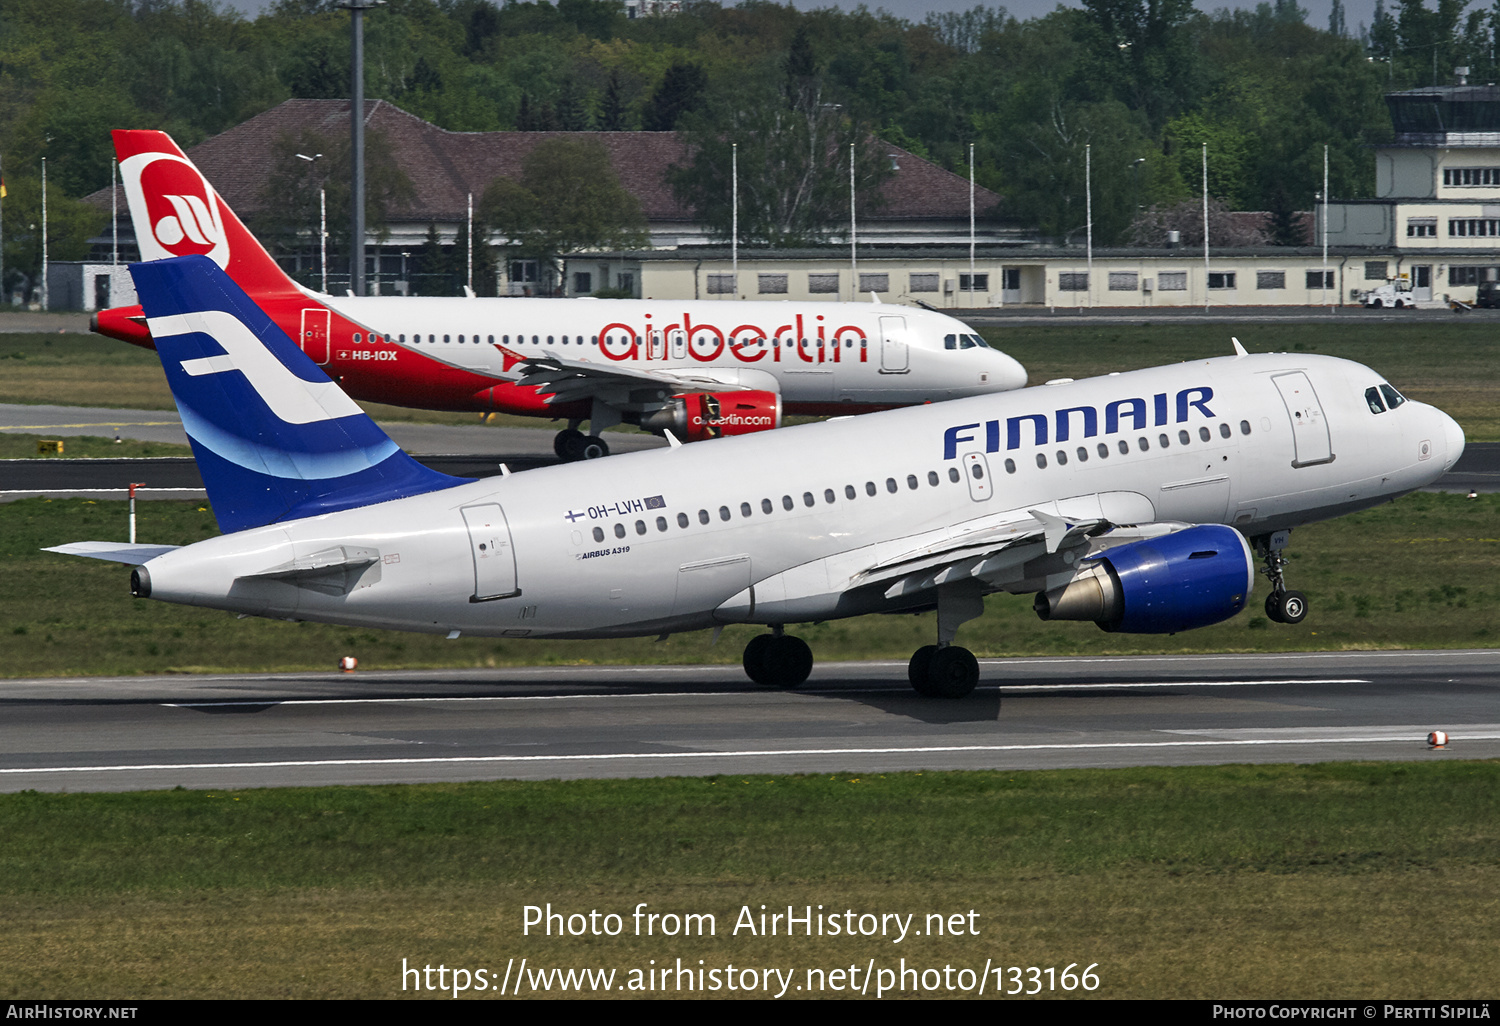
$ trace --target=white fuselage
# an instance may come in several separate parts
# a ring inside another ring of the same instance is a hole
[[[869,303],[711,302],[573,299],[353,297],[316,296],[339,316],[326,330],[332,338],[301,331],[303,350],[333,374],[352,365],[402,363],[403,352],[488,378],[503,377],[518,355],[596,364],[599,368],[659,373],[665,382],[702,383],[778,391],[791,412],[837,412],[839,407],[895,406],[963,397],[1023,387],[1026,371],[1007,354],[969,342],[976,337],[964,323],[934,311]]]
[[[698,628],[726,622],[786,623],[928,604],[932,597],[860,587],[860,574],[882,560],[1007,522],[1035,508],[1063,517],[1102,517],[1116,523],[1227,523],[1253,537],[1367,507],[1435,481],[1461,453],[1464,437],[1450,417],[1416,401],[1376,414],[1361,397],[1382,378],[1359,364],[1324,357],[1270,354],[1214,359],[749,436],[489,479],[426,495],[221,536],[159,556],[147,563],[153,597],[256,614],[434,632],[534,637],[631,635]],[[253,574],[337,549],[378,553],[377,562],[349,572],[341,586],[315,588]],[[1039,547],[1036,557],[988,586],[1021,593],[1054,586],[1072,571]]]

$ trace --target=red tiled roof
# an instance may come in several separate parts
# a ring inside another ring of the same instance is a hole
[[[413,185],[416,198],[409,208],[388,213],[393,221],[456,221],[464,219],[469,192],[477,198],[495,177],[521,178],[523,159],[544,139],[555,137],[590,139],[604,145],[622,185],[636,196],[649,223],[695,221],[692,211],[678,202],[664,176],[669,165],[686,163],[687,149],[674,132],[451,132],[437,127],[385,101],[366,101],[367,131],[383,134],[394,158]],[[349,131],[349,101],[336,99],[291,99],[186,151],[233,210],[243,217],[265,206],[264,187],[277,140],[309,130],[329,136]],[[892,144],[880,143],[896,159],[900,169],[884,184],[884,204],[865,220],[967,220],[969,207],[968,181]],[[982,217],[999,202],[1000,196],[984,188],[976,188],[976,212]],[[97,203],[107,200],[108,189],[88,197]]]

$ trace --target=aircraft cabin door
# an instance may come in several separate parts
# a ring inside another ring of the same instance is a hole
[[[686,333],[680,329],[674,329],[670,334],[670,341],[671,359],[676,360],[685,360],[687,356],[687,349],[688,341]]]
[[[1306,374],[1301,371],[1273,376],[1273,380],[1285,403],[1292,425],[1295,450],[1294,468],[1327,463],[1333,460],[1329,430],[1319,400]]]
[[[330,310],[319,308],[307,308],[302,311],[302,328],[300,340],[302,350],[318,365],[323,366],[328,364],[330,356]]]
[[[963,472],[967,480],[971,497],[975,501],[987,501],[993,492],[988,463],[984,454],[980,452],[969,452],[962,457]]]
[[[906,322],[904,317],[891,317],[883,316],[879,318],[881,331],[881,373],[909,373],[909,349],[906,337]]]
[[[649,329],[648,334],[647,360],[661,360],[666,358],[665,342],[660,331],[655,329]]]
[[[475,569],[475,590],[469,601],[479,602],[520,595],[514,553],[507,521],[500,506],[496,504],[483,504],[461,508],[467,527]]]

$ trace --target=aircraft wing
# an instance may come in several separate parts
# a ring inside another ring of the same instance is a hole
[[[738,382],[736,372],[720,375],[705,371],[647,370],[619,365],[604,365],[588,361],[563,359],[555,356],[521,357],[513,352],[508,354],[518,361],[508,366],[505,374],[522,386],[536,387],[538,391],[551,393],[546,401],[551,404],[568,402],[586,398],[601,398],[622,404],[630,401],[630,393],[649,388],[666,389],[671,395],[687,391],[740,391],[752,387]]]
[[[153,545],[90,541],[86,541],[45,548],[41,550],[111,561],[136,566],[141,565],[156,557],[180,547],[175,545]]]
[[[906,548],[881,552],[867,565],[848,574],[846,589],[885,583],[885,598],[896,598],[967,578],[994,578],[1039,556],[1074,549],[1084,551],[1107,533],[1109,545],[1176,530],[1177,525],[1150,523],[1155,514],[1153,504],[1136,492],[1110,492],[1055,501],[1034,507],[1003,512],[980,522],[913,539]]]

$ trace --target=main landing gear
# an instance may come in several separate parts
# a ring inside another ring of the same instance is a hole
[[[748,676],[755,682],[764,686],[788,689],[797,688],[807,680],[813,665],[813,656],[807,644],[799,638],[785,634],[782,625],[772,625],[773,633],[756,636],[748,644],[743,654],[743,666]]]
[[[1266,598],[1265,609],[1267,617],[1274,622],[1296,624],[1305,619],[1308,609],[1306,596],[1302,592],[1287,590],[1283,575],[1289,563],[1283,553],[1289,542],[1290,531],[1281,531],[1255,540],[1257,552],[1263,557],[1265,564],[1261,569],[1271,583],[1272,593]]]
[[[914,689],[925,697],[962,698],[974,691],[979,679],[979,668],[975,656],[968,650],[952,644],[957,628],[963,623],[983,614],[982,586],[977,580],[970,579],[938,587],[938,644],[921,647],[911,658],[908,669],[909,679]],[[789,689],[798,687],[807,680],[813,665],[813,656],[807,644],[800,639],[786,634],[782,625],[772,625],[772,633],[757,636],[750,641],[743,652],[743,665],[746,673],[753,681],[764,686]]]
[[[922,696],[953,699],[965,697],[973,691],[979,680],[978,660],[969,650],[952,644],[959,626],[983,614],[982,586],[973,578],[938,587],[938,643],[917,649],[909,662],[908,675],[912,687]]]
[[[579,421],[570,421],[569,428],[558,433],[554,443],[554,450],[559,459],[566,462],[600,458],[610,455],[607,443],[597,435],[586,435],[578,429]]]

